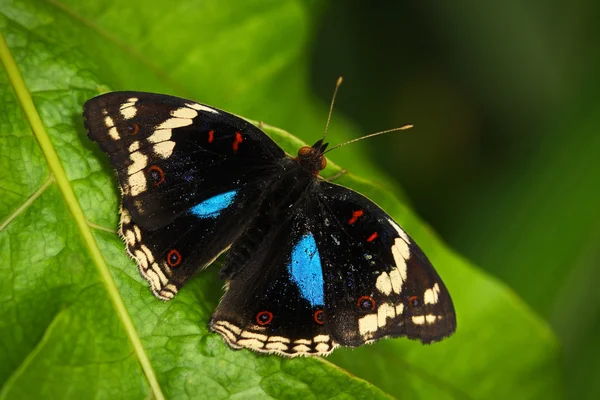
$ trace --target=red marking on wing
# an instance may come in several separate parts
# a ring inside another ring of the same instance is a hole
[[[375,310],[376,305],[375,301],[372,297],[368,296],[362,296],[357,300],[357,305],[359,309],[366,309],[367,307],[371,309],[371,310]]]
[[[139,131],[139,126],[137,123],[133,123],[132,125],[127,126],[128,133],[131,135],[136,135]]]
[[[240,132],[236,132],[235,135],[235,139],[232,146],[234,153],[235,153],[238,151],[239,147],[243,140],[243,138]]]
[[[354,224],[358,219],[358,218],[364,214],[363,210],[359,210],[357,211],[353,211],[352,216],[348,221],[348,224]]]
[[[208,143],[212,143],[214,139],[214,130],[210,130],[208,133]]]
[[[375,232],[367,239],[367,242],[371,242],[375,240],[378,236],[378,234],[379,233]]]
[[[260,311],[256,316],[256,321],[259,325],[263,326],[267,325],[271,322],[273,318],[273,314],[271,312],[267,311]]]
[[[322,325],[325,323],[324,318],[322,315],[323,314],[323,310],[317,310],[314,314],[314,319],[317,324]]]
[[[409,304],[411,307],[412,308],[417,307],[419,304],[418,300],[418,296],[411,296],[409,299]]]
[[[172,267],[174,267],[180,264],[182,260],[181,254],[175,249],[171,249],[173,250],[170,250],[167,256],[167,260],[168,264]]]
[[[155,186],[158,186],[165,181],[165,175],[161,168],[155,165],[151,165],[147,170],[147,171],[152,179]]]

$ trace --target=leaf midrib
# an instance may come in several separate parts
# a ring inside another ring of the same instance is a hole
[[[27,120],[36,138],[68,208],[72,215],[81,234],[85,246],[104,283],[109,297],[123,326],[153,393],[155,398],[159,400],[164,400],[164,396],[160,387],[155,373],[131,318],[120,295],[91,230],[86,220],[82,209],[71,186],[57,153],[44,126],[23,78],[6,42],[4,36],[0,32],[0,59],[4,65],[8,79],[12,86]]]

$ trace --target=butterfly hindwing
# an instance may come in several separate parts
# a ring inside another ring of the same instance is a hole
[[[226,257],[224,271],[232,263],[241,263],[232,269],[236,273],[229,273],[226,293],[214,314],[211,323],[211,329],[221,334],[231,347],[238,348],[247,347],[255,351],[289,356],[329,354],[337,345],[329,336],[323,315],[324,303],[323,280],[319,250],[304,213],[299,212],[285,218],[278,224],[270,225],[260,238],[258,245],[252,246],[251,241],[256,241],[257,232],[251,228],[236,242]],[[253,248],[249,253],[245,248],[248,244]],[[264,220],[261,216],[257,221]]]
[[[130,254],[137,262],[141,273],[150,283],[153,293],[161,299],[169,300],[195,271],[209,264],[233,242],[252,218],[255,205],[260,203],[264,187],[268,185],[279,160],[284,157],[284,152],[269,138],[257,128],[238,117],[216,109],[176,97],[136,92],[113,92],[92,99],[83,107],[89,137],[98,143],[109,156],[118,176],[122,194],[122,210],[121,233]]]
[[[446,287],[427,258],[414,242],[391,217],[369,199],[347,188],[323,181],[319,186],[317,197],[320,204],[319,228],[315,230],[323,265],[326,322],[330,334],[335,341],[346,346],[356,346],[386,337],[406,336],[427,343],[440,340],[452,334],[456,327],[454,308]]]

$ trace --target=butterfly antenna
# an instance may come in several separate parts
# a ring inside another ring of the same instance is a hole
[[[343,81],[343,77],[341,75],[337,80],[332,99],[330,106],[329,113],[322,141],[323,143],[327,134],[330,123],[330,121],[336,97],[338,90],[341,85]]]
[[[399,127],[387,130],[374,133],[363,136],[343,143],[334,146],[328,149],[325,153],[327,153],[337,148],[362,140],[372,137],[392,132],[399,131],[407,130],[413,127],[414,126],[410,124]]]

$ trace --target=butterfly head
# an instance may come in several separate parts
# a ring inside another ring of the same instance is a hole
[[[326,166],[326,159],[324,155],[323,155],[329,143],[323,143],[323,140],[321,139],[312,146],[304,146],[299,149],[297,158],[294,159],[302,166],[313,173],[316,177]]]

